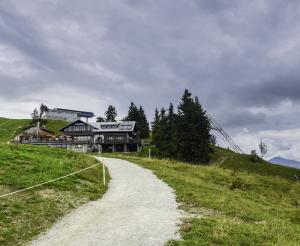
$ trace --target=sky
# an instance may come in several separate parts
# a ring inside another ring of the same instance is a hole
[[[109,104],[116,106],[120,118],[125,115],[131,101],[143,106],[151,122],[155,107],[167,107],[170,101],[176,105],[186,87],[199,99],[203,106],[229,134],[246,153],[257,147],[260,140],[266,142],[269,148],[267,158],[277,156],[300,160],[300,62],[300,2],[296,0],[189,0],[121,0],[117,1],[95,0],[1,0],[0,5],[0,117],[28,118],[35,107],[42,103],[51,108],[59,107],[91,111],[98,115],[103,113]]]

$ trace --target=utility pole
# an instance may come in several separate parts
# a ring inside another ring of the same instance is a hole
[[[40,121],[37,121],[37,143],[39,141],[39,137],[40,125]]]

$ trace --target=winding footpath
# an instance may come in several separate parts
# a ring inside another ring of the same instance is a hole
[[[56,245],[63,246],[65,245],[72,246],[157,246],[162,245],[170,239],[178,239],[178,225],[180,222],[180,213],[177,207],[173,190],[166,184],[157,178],[152,172],[127,161],[110,158],[97,158],[101,161],[108,167],[112,179],[107,192],[102,198],[97,201],[91,202],[77,209],[64,218],[45,234],[41,236],[30,245],[35,246],[51,246]]]

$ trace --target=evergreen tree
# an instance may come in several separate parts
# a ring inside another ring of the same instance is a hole
[[[172,103],[170,103],[168,111],[168,114],[166,118],[166,124],[165,131],[164,136],[165,134],[165,140],[164,144],[165,152],[166,156],[170,158],[174,158],[175,151],[174,134],[176,122],[176,115],[174,112],[174,108]]]
[[[138,107],[132,102],[131,102],[128,112],[127,116],[123,119],[125,120],[128,121],[136,121],[138,124],[140,121],[140,113]]]
[[[98,118],[97,116],[97,121],[95,122],[105,122],[105,118],[101,116],[99,116]]]
[[[42,120],[44,118],[45,114],[45,113],[49,111],[49,109],[46,105],[42,104],[40,106],[39,115],[39,119]]]
[[[139,124],[140,128],[140,137],[143,138],[148,138],[149,136],[150,131],[149,126],[149,124],[146,117],[144,110],[143,110],[142,106],[140,106],[139,111],[139,116],[140,120]]]
[[[109,105],[107,111],[105,113],[106,118],[105,119],[106,122],[116,122],[117,112],[115,107],[111,105]]]
[[[175,130],[175,136],[174,140],[175,144],[175,151],[177,159],[189,162],[206,162],[209,160],[210,144],[210,122],[205,112],[199,102],[198,98],[193,99],[190,92],[186,89],[181,99],[181,101],[178,107],[178,116],[176,121]]]
[[[167,125],[167,120],[166,111],[163,107],[160,111],[159,117],[159,121],[158,128],[156,135],[156,146],[158,150],[158,154],[163,157],[167,157],[167,149],[166,151],[167,142],[166,144],[167,139],[166,130],[168,126]]]
[[[202,107],[199,101],[198,97],[195,97],[195,115],[193,121],[195,125],[195,131],[196,135],[195,136],[195,141],[200,144],[194,149],[195,153],[195,160],[207,163],[209,160],[209,154],[211,151],[211,146],[213,137],[210,133],[211,128],[211,124],[209,119]]]
[[[160,121],[160,118],[158,109],[156,108],[155,110],[155,114],[153,122],[151,123],[152,135],[152,144],[157,146],[158,144],[158,135],[157,135],[158,133]]]
[[[32,119],[32,123],[34,124],[38,122],[39,118],[39,113],[37,109],[38,108],[35,108],[31,115]]]

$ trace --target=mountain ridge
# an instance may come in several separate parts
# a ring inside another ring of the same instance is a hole
[[[300,162],[298,161],[287,159],[280,156],[276,156],[278,157],[271,158],[269,161],[270,163],[275,164],[281,165],[284,166],[291,167],[295,168],[300,169]]]

